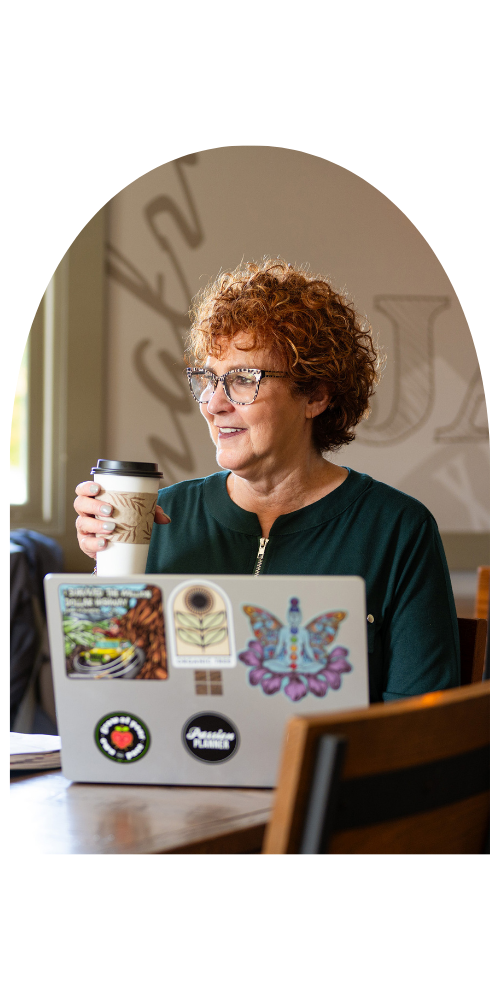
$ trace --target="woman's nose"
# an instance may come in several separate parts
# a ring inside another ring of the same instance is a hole
[[[224,411],[228,411],[234,408],[232,403],[226,396],[222,383],[218,381],[216,389],[207,405],[207,411],[213,414]]]

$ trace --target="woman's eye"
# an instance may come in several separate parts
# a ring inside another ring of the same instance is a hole
[[[236,385],[240,387],[246,387],[252,385],[254,381],[253,377],[249,376],[240,375],[233,378],[232,384]]]

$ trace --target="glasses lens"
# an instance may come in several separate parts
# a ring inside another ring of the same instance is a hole
[[[207,374],[199,374],[193,373],[191,376],[191,385],[192,391],[197,401],[202,402],[208,402],[210,399],[214,391],[214,387],[213,380]]]
[[[236,372],[226,375],[226,385],[228,394],[231,400],[235,402],[244,403],[252,402],[255,396],[257,387],[257,377],[253,374],[246,372]]]

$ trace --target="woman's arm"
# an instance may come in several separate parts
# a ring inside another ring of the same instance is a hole
[[[446,559],[436,523],[430,514],[408,543],[398,562],[397,577],[384,631],[383,640],[385,671],[383,698],[386,701],[453,687],[460,685],[460,659],[458,629],[456,611]]]

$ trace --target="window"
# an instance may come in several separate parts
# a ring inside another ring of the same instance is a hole
[[[59,268],[47,289],[37,312],[29,335],[18,378],[13,414],[11,434],[11,527],[25,527],[56,535],[64,532],[64,500],[65,456],[64,439],[65,425],[65,332],[61,304],[61,274]]]
[[[64,549],[65,570],[69,572],[91,572],[91,562],[78,547],[73,506],[75,485],[90,477],[90,469],[102,455],[104,417],[103,398],[104,358],[105,353],[104,258],[106,210],[102,208],[77,237],[61,261],[44,295],[33,322],[21,368],[13,414],[11,448],[11,527],[35,530],[56,538]]]
[[[28,494],[28,383],[29,357],[29,341],[25,349],[22,360],[16,388],[12,421],[10,449],[10,501],[12,505],[23,505],[27,502]]]

